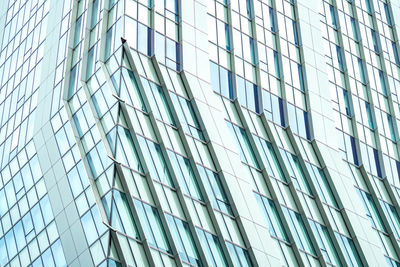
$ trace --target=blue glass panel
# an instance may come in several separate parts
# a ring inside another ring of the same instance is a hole
[[[329,5],[330,9],[330,13],[333,27],[336,28],[338,27],[337,22],[335,11],[334,7],[331,5]]]
[[[111,259],[107,259],[106,263],[107,261],[107,264],[103,267],[122,267],[122,264],[119,262],[114,261],[116,260]]]
[[[28,212],[22,219],[24,230],[25,235],[28,235],[33,229],[33,222],[31,216],[30,212],[29,214]]]
[[[166,9],[171,12],[173,12],[176,16],[174,17],[179,17],[177,16],[179,12],[178,5],[178,1],[176,0],[166,0],[165,5]],[[151,1],[153,0],[149,0],[147,1]]]
[[[395,163],[396,161],[396,165],[397,175],[398,179],[400,180],[400,162],[396,160]]]
[[[229,26],[228,24],[224,24],[225,26],[224,25],[225,29],[225,38],[226,50],[230,51],[231,47],[230,42],[230,33]]]
[[[251,0],[246,0],[246,9],[248,18],[251,19],[253,18],[251,4]]]
[[[374,48],[375,52],[377,52],[378,54],[379,50],[377,38],[376,32],[372,29],[371,30],[371,35]]]
[[[310,127],[309,123],[308,114],[307,112],[303,111],[304,118],[304,122],[305,126],[306,135],[305,137],[309,140],[311,140]]]
[[[172,236],[177,246],[178,251],[181,257],[184,261],[188,262],[194,266],[203,266],[199,258],[197,250],[194,242],[193,237],[186,222],[179,219],[168,214],[166,214],[167,221],[171,231]]]
[[[179,183],[184,193],[191,196],[196,199],[201,200],[203,199],[199,187],[189,160],[171,151],[168,151],[169,156],[172,166],[177,177]]]
[[[280,64],[278,52],[276,51],[274,51],[274,62],[275,70],[275,74],[277,78],[281,78]]]
[[[358,154],[357,156],[356,142],[354,137],[353,136],[349,136],[350,138],[350,142],[352,151],[353,159],[354,164],[358,166],[359,165]]]
[[[388,93],[387,92],[386,82],[385,81],[383,72],[380,70],[379,71],[379,75],[380,83],[382,90],[382,92],[386,97]]]
[[[53,253],[54,260],[56,264],[57,267],[62,267],[66,266],[66,263],[63,251],[60,240],[57,240],[51,247],[51,249]]]
[[[283,100],[280,98],[278,98],[279,106],[279,111],[280,125],[284,127],[286,127],[286,125],[284,115],[284,107]]]
[[[194,110],[191,102],[183,98],[180,98],[182,108],[185,114],[185,116],[188,122],[190,130],[190,133],[197,138],[201,140],[206,141],[205,140],[201,127]]]
[[[94,60],[95,60],[94,56],[95,47],[93,47],[89,50],[88,54],[87,65],[86,79],[89,79],[93,72],[94,62],[95,64]],[[96,2],[98,2],[97,0]]]
[[[344,71],[344,62],[342,53],[342,49],[338,46],[336,46],[336,50],[338,62],[339,69],[342,71]]]
[[[43,265],[47,267],[51,267],[55,266],[54,263],[53,257],[52,255],[51,248],[48,248],[47,250],[43,252],[42,257]]]
[[[105,59],[108,59],[111,53],[111,51],[113,44],[112,45],[113,36],[114,26],[107,31],[106,36],[105,53]]]
[[[93,175],[93,177],[97,177],[102,169],[102,165],[96,149],[94,147],[87,155],[87,160],[90,168]]]
[[[370,0],[365,0],[365,1],[367,12],[371,14],[372,12],[372,6]]]
[[[143,109],[141,110],[146,111],[146,109],[141,92],[139,91],[139,87],[136,79],[133,72],[124,68],[122,70],[122,75],[126,84],[127,90],[127,97],[129,94],[129,98],[131,98],[132,103],[137,107]]]
[[[379,158],[378,151],[375,149],[373,149],[375,162],[377,176],[381,178],[383,178],[382,169],[381,171],[381,166]]]
[[[387,232],[387,230],[377,209],[377,207],[375,203],[372,198],[371,194],[368,193],[357,188],[358,189],[356,189],[364,206],[367,217],[370,221],[372,227],[376,228],[381,231],[386,232]]]
[[[0,192],[0,217],[2,217],[8,210],[7,202],[5,193],[4,189],[1,189]]]
[[[357,41],[359,41],[359,37],[358,33],[355,19],[352,17],[350,18],[353,34],[353,38]]]
[[[21,220],[12,228],[14,228],[14,232],[17,246],[19,252],[26,244],[26,241],[24,233],[23,228],[22,220]]]
[[[278,238],[287,242],[289,242],[286,231],[285,230],[282,223],[281,219],[278,214],[275,205],[273,201],[267,198],[256,193],[255,192],[256,199],[263,212],[265,218],[267,222],[269,231],[271,235],[272,236]]]
[[[362,266],[362,264],[357,251],[354,245],[353,240],[346,237],[336,232],[335,234],[340,246],[343,253],[346,259],[346,263],[350,266]]]
[[[259,113],[258,100],[258,90],[256,85],[248,81],[246,81],[246,92],[247,106],[250,110],[255,111],[258,113]]]
[[[206,255],[207,261],[207,263],[211,266],[219,267],[220,266],[227,266],[227,263],[224,255],[219,241],[217,237],[205,231],[198,228],[197,227],[197,232]]]
[[[258,94],[259,90],[258,92],[258,88],[255,84],[253,88],[254,90],[254,95],[255,107],[256,107],[255,111],[256,113],[260,113],[260,98]]]
[[[168,214],[165,214],[166,216],[171,233],[172,237],[177,248],[178,252],[183,260],[187,262],[188,262],[187,256],[186,255],[184,246],[181,239],[177,228],[174,221],[174,217]]]
[[[389,220],[388,220],[391,225],[394,232],[398,240],[399,238],[400,240],[400,218],[397,212],[396,208],[388,203],[384,202],[381,199],[381,202],[383,205],[385,213]]]
[[[125,194],[117,190],[112,190],[105,195],[102,199],[103,205],[109,221],[113,228],[134,238],[139,238],[135,223],[130,209],[128,205],[127,200]]]
[[[267,142],[268,151],[267,156],[272,169],[274,174],[274,177],[286,182],[286,179],[283,173],[282,167],[281,166],[279,162],[276,154],[271,143],[265,141],[266,144]]]
[[[75,29],[73,43],[73,48],[75,48],[78,44],[81,38],[81,31],[82,27],[83,16],[81,16],[76,20]]]
[[[234,264],[234,266],[249,267],[253,266],[251,262],[250,258],[248,254],[248,251],[240,247],[229,242],[226,242],[227,246],[229,250],[230,255]]]
[[[367,114],[368,122],[370,128],[374,129],[373,118],[372,116],[370,104],[367,102],[365,102],[366,114]]]
[[[251,63],[256,64],[255,50],[254,43],[254,39],[251,37],[249,37],[249,45],[250,49]]]
[[[36,233],[38,233],[44,228],[44,224],[42,215],[39,204],[38,202],[31,210],[32,217]]]
[[[143,155],[147,158],[146,159],[148,165],[153,165],[152,168],[154,169],[154,173],[152,174],[152,178],[157,180],[172,187],[174,186],[168,169],[161,149],[160,145],[155,143],[148,140],[147,141],[147,142],[149,150],[149,154]],[[144,140],[143,138],[139,138],[140,143],[142,144]],[[144,144],[140,146],[144,147]]]
[[[40,202],[40,204],[42,211],[45,225],[49,224],[53,219],[53,213],[51,208],[49,199],[47,195],[45,197],[44,196]]]
[[[176,64],[176,68],[175,70],[179,72],[181,70],[180,67],[180,47],[179,43],[175,42],[175,46],[176,56],[175,60]]]
[[[392,22],[390,13],[388,5],[385,3],[383,3],[385,13],[386,19],[387,22],[389,26],[392,26]]]
[[[338,208],[338,205],[335,197],[333,193],[332,189],[329,184],[327,178],[324,173],[323,170],[307,162],[306,164],[308,168],[311,175],[312,179],[315,179],[315,183],[313,184],[317,185],[317,190],[321,190],[319,195],[324,199],[324,201],[337,208]]]
[[[27,164],[22,168],[21,173],[21,174],[24,180],[24,186],[26,191],[27,191],[32,187],[34,182],[33,181],[32,173],[31,173],[29,164]],[[0,203],[0,208],[1,206],[1,201]],[[1,217],[1,213],[0,211],[0,215]],[[0,196],[1,198],[1,193]]]
[[[143,229],[144,229],[144,233],[150,245],[156,247],[164,252],[171,253],[170,247],[166,237],[165,231],[163,227],[159,216],[157,210],[153,207],[140,201],[135,199],[135,203],[137,208],[139,218],[142,223]]]
[[[251,147],[250,141],[245,130],[239,126],[229,123],[227,123],[232,125],[232,130],[233,128],[236,134],[236,136],[234,133],[233,137],[237,139],[239,147],[239,151],[242,153],[244,161],[258,169],[260,168],[252,146]]]
[[[362,81],[365,85],[367,83],[365,69],[363,61],[359,58],[358,59],[358,63],[360,75],[361,83]]]
[[[396,64],[399,65],[400,65],[400,60],[396,44],[395,42],[392,42],[392,47],[395,60]]]
[[[296,242],[300,248],[305,250],[310,253],[314,255],[316,254],[315,249],[311,241],[309,234],[308,234],[303,221],[300,214],[283,206],[283,210],[294,238],[295,238]]]
[[[43,263],[42,262],[41,257],[39,257],[32,263],[32,267],[43,267]]]
[[[296,21],[292,21],[293,32],[294,36],[295,45],[299,45],[300,44],[299,37],[297,30],[297,25]]]
[[[82,191],[83,190],[79,175],[77,170],[75,166],[67,175],[72,191],[74,197],[77,197]]]
[[[148,56],[152,56],[153,54],[153,44],[152,40],[153,30],[151,28],[147,28],[147,54]]]
[[[142,83],[144,86],[145,92],[146,90],[153,91],[148,93],[149,97],[148,96],[149,103],[156,118],[170,124],[175,126],[174,118],[173,118],[171,110],[164,93],[163,88],[159,85],[153,82],[147,80],[143,78]]]
[[[292,165],[294,165],[293,168],[297,179],[300,181],[302,186],[302,190],[306,192],[311,195],[312,195],[312,193],[308,182],[305,176],[305,174],[300,164],[299,158],[296,155],[292,154],[289,157]]]
[[[16,255],[17,251],[17,249],[15,241],[14,233],[12,229],[6,233],[5,238],[5,242],[7,247],[8,253],[8,255],[10,259],[14,257]]]
[[[204,166],[197,165],[200,175],[205,187],[206,191],[209,196],[214,208],[218,209],[228,214],[233,215],[230,204],[225,191],[223,187],[218,174],[210,170],[203,167]]]
[[[70,73],[70,77],[68,91],[68,98],[72,97],[75,91],[75,86],[76,82],[77,72],[79,72],[80,71],[76,69],[78,68],[77,66],[79,65],[75,65],[71,70]]]
[[[304,92],[305,91],[304,76],[302,67],[299,63],[298,66],[298,72],[300,85],[300,89]]]
[[[232,79],[232,73],[226,69],[219,67],[221,85],[220,89],[220,93],[224,96],[233,100],[233,96]]]
[[[100,235],[104,234],[108,229],[108,228],[102,221],[98,208],[95,206],[91,208],[91,211],[96,228],[99,234]]]
[[[85,214],[81,218],[82,227],[85,233],[86,239],[89,245],[93,243],[97,238],[98,236],[92,216],[90,210]]]
[[[272,32],[276,32],[277,28],[276,27],[275,18],[275,14],[273,8],[270,7],[269,10],[270,23],[271,27],[270,25],[270,29]]]
[[[154,91],[154,95],[158,106],[162,115],[164,121],[170,123],[170,124],[175,126],[175,123],[172,114],[169,104],[168,104],[162,88],[162,87],[158,85],[152,84],[152,88]]]
[[[5,266],[8,261],[8,258],[7,251],[4,238],[1,238],[0,241],[0,264],[1,266]]]
[[[347,90],[342,89],[344,90],[342,90],[343,92],[344,101],[346,113],[347,116],[351,116],[351,112],[349,99]]]
[[[139,51],[146,55],[151,56],[151,29],[144,25],[140,23],[138,23],[138,31],[137,33],[138,37],[138,42],[137,47]]]
[[[285,123],[283,109],[283,101],[281,98],[271,94],[271,98],[272,110],[273,121],[277,124],[282,126],[285,127]]]
[[[232,262],[233,260],[234,266],[241,266],[241,264],[236,252],[235,249],[234,245],[228,242],[226,242],[227,246],[228,247],[231,258]]]
[[[98,9],[100,0],[95,0],[93,3],[92,9],[92,13],[90,26],[91,30],[96,24],[98,19]]]
[[[328,231],[326,227],[310,219],[309,218],[309,222],[315,237],[316,237],[317,242],[326,261],[336,266],[340,266],[338,256],[335,248],[329,235]]]

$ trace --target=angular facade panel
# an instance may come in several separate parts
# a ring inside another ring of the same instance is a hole
[[[0,266],[400,266],[400,211],[399,104],[396,90],[400,88],[400,53],[398,39],[400,4],[391,0],[81,0],[11,0],[0,7],[0,188]]]

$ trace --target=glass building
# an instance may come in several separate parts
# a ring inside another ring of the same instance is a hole
[[[0,9],[0,266],[241,266],[400,266],[400,95],[400,0],[1,0]]]

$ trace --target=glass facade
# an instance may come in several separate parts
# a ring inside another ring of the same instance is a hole
[[[0,266],[351,266],[400,266],[400,107],[397,91],[400,87],[400,2],[391,0],[4,0],[0,10]]]

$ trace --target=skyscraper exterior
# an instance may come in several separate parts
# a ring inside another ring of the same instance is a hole
[[[400,95],[400,0],[34,0],[1,0],[0,8],[0,266],[368,266],[400,266]]]

